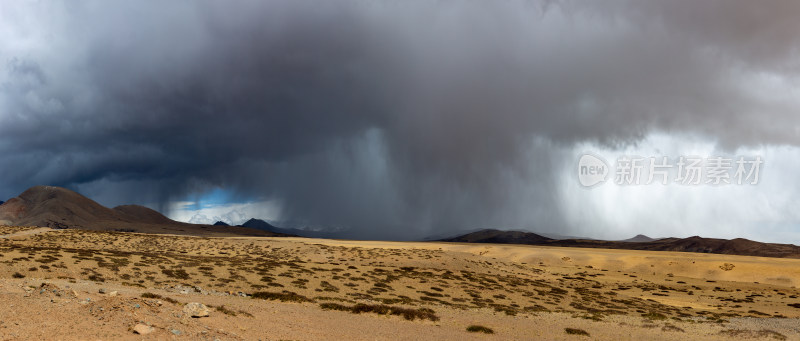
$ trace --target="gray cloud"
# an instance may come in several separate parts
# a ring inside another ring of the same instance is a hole
[[[545,232],[568,228],[560,202],[553,200],[560,171],[572,161],[571,146],[588,141],[603,146],[627,146],[653,132],[696,134],[731,149],[741,145],[798,145],[797,95],[798,5],[794,2],[628,2],[517,1],[499,2],[447,1],[435,2],[303,1],[177,2],[162,4],[139,2],[19,3],[2,5],[0,31],[0,188],[9,197],[34,184],[51,184],[79,188],[111,205],[130,201],[166,203],[207,188],[226,187],[243,199],[272,198],[282,201],[286,218],[322,225],[351,227],[359,236],[401,238],[439,231],[490,226],[534,227]]]

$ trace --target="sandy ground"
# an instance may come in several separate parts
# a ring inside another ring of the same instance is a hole
[[[116,340],[121,339],[253,340],[395,340],[452,339],[645,340],[800,339],[800,260],[685,253],[477,244],[354,241],[295,238],[209,238],[12,227],[2,227],[0,242],[0,339]],[[183,310],[184,303],[200,302],[211,307],[210,317],[191,318]],[[136,335],[132,328],[138,324],[153,326],[152,334]],[[490,328],[493,334],[466,331],[471,324]]]
[[[13,239],[17,238],[18,239],[37,234],[51,232],[55,230],[45,227],[41,228],[37,228],[25,229],[18,231],[2,235],[0,235],[0,239],[9,239],[9,238]]]

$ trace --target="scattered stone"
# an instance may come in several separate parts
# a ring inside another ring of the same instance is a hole
[[[138,324],[133,327],[133,332],[137,334],[144,335],[148,334],[154,331],[154,328],[143,324]]]
[[[110,297],[114,297],[118,295],[118,292],[116,291],[111,291],[109,294]]]
[[[210,311],[206,305],[196,302],[192,302],[185,305],[182,311],[189,316],[196,318],[201,317],[205,317],[209,316]]]
[[[175,335],[181,335],[181,331],[176,329],[172,329],[171,332],[172,333]]]

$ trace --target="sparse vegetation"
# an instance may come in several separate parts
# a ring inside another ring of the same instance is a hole
[[[146,292],[141,294],[141,297],[144,298],[159,299],[173,304],[177,304],[180,303],[176,300],[169,297],[166,297],[161,295],[148,292]]]
[[[666,320],[667,318],[668,317],[660,313],[652,311],[641,315],[644,317],[650,320]]]
[[[352,306],[346,306],[341,304],[326,302],[319,305],[323,309],[328,310],[347,311],[355,314],[366,313],[372,313],[382,315],[396,315],[401,316],[408,320],[425,319],[438,322],[439,318],[432,309],[424,308],[417,309],[383,305],[372,305],[360,303]]]
[[[108,287],[125,286],[121,298],[139,300],[128,293],[141,294],[140,307],[161,310],[180,309],[184,306],[170,296],[186,301],[200,291],[216,298],[254,292],[251,298],[294,303],[314,302],[334,316],[334,311],[385,317],[398,321],[400,317],[410,320],[436,321],[440,318],[430,307],[441,313],[450,309],[469,310],[494,317],[502,314],[528,316],[557,312],[581,326],[604,328],[609,323],[589,324],[584,319],[601,322],[619,314],[628,323],[642,326],[649,332],[665,332],[677,337],[690,331],[688,324],[704,324],[719,331],[729,319],[737,317],[798,317],[800,290],[766,283],[730,284],[714,277],[696,278],[655,268],[663,273],[638,272],[610,266],[605,269],[585,265],[585,261],[574,255],[567,263],[559,262],[562,255],[554,256],[555,267],[544,270],[553,261],[518,263],[486,256],[464,259],[447,251],[419,249],[356,247],[288,242],[217,238],[193,238],[69,230],[30,238],[0,241],[0,263],[13,278],[35,277],[82,283],[69,290],[80,290],[86,280],[109,283]],[[260,303],[232,297],[230,301],[219,300],[216,307],[206,305],[218,316],[241,319],[253,316],[239,308]],[[779,339],[796,336],[774,326],[776,332],[765,330],[732,330],[721,333],[719,337],[738,335]],[[681,307],[674,303],[664,304],[655,296],[670,296],[670,302],[717,300],[712,309]],[[485,334],[493,329],[480,325],[469,325],[466,331]],[[720,273],[721,260],[708,265],[708,269]],[[589,335],[585,330],[572,328],[572,335]],[[179,306],[156,304],[155,299]],[[463,333],[466,324],[454,326]],[[737,267],[725,275],[736,275]],[[317,309],[309,304],[304,309]],[[547,333],[563,333],[558,329]],[[38,295],[38,290],[28,293]]]
[[[575,328],[565,328],[565,332],[568,334],[573,335],[590,336],[590,334],[584,330]]]
[[[770,338],[776,340],[787,340],[787,337],[784,335],[775,331],[766,329],[758,330],[731,329],[719,332],[720,335],[727,337],[752,338]]]
[[[161,272],[168,277],[178,279],[185,280],[190,278],[189,274],[184,270],[182,269],[172,270],[166,269],[161,270]]]
[[[488,334],[494,334],[494,331],[490,328],[484,326],[478,325],[471,325],[466,328],[467,331],[472,332],[478,332]]]
[[[216,309],[216,310],[230,316],[237,316],[237,313],[234,311],[227,308],[223,305],[220,306],[214,308]]]
[[[252,298],[258,299],[271,300],[278,300],[284,302],[295,302],[299,303],[306,302],[314,302],[305,296],[289,291],[284,291],[279,293],[271,292],[256,292],[252,294]]]

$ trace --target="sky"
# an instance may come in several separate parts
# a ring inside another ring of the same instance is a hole
[[[0,196],[11,198],[33,185],[66,186],[109,206],[132,203],[150,206],[177,220],[205,223],[220,220],[236,224],[253,216],[289,226],[342,230],[342,237],[364,239],[414,239],[482,228],[501,228],[621,240],[640,233],[656,237],[696,235],[800,244],[800,40],[799,1],[511,1],[320,1],[20,1],[0,2]],[[680,156],[761,159],[758,184],[663,184],[620,185],[611,179],[588,189],[578,182],[578,160],[585,152],[602,158],[615,176],[619,157],[668,157],[674,177]]]

